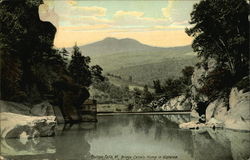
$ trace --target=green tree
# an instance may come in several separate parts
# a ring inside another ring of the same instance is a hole
[[[90,58],[87,56],[83,56],[78,46],[75,43],[75,46],[73,48],[71,60],[69,65],[68,69],[72,77],[75,81],[77,83],[86,86],[90,86],[91,82],[92,84],[91,77],[91,73],[89,65],[90,61]]]
[[[67,61],[68,60],[69,52],[64,48],[62,48],[59,52],[61,55],[64,61]]]
[[[160,80],[154,80],[153,82],[153,86],[156,94],[161,94],[163,91],[161,85]]]
[[[146,84],[143,89],[143,92],[141,97],[142,99],[142,104],[145,105],[149,104],[153,99],[153,95],[149,92],[148,87]]]
[[[1,67],[1,71],[4,75],[1,75],[1,90],[2,96],[1,96],[4,100],[23,101],[27,101],[33,93],[35,87],[36,92],[41,92],[46,91],[50,88],[44,88],[43,82],[42,84],[35,75],[40,71],[34,70],[35,66],[39,63],[49,63],[48,61],[55,53],[52,48],[53,46],[53,41],[56,29],[51,23],[47,22],[42,22],[39,17],[37,9],[41,2],[39,1],[23,0],[25,1],[1,1],[0,10],[0,45]],[[21,94],[22,96],[18,98],[16,97]]]
[[[182,75],[181,79],[182,79],[184,84],[189,85],[191,85],[191,78],[193,74],[194,70],[194,67],[192,66],[187,66],[183,69],[182,70]]]
[[[190,36],[195,37],[192,46],[194,50],[202,60],[201,65],[206,69],[208,69],[207,64],[209,58],[215,59],[217,62],[216,68],[206,76],[200,79],[204,85],[197,91],[210,99],[206,102],[197,100],[197,110],[200,115],[205,115],[206,109],[209,103],[220,96],[228,98],[232,86],[243,78],[249,74],[249,24],[248,18],[249,10],[249,3],[245,0],[202,0],[197,4],[195,4],[191,15],[191,19],[190,23],[193,27],[186,29],[186,33]],[[200,121],[204,123],[204,120]]]
[[[249,40],[249,23],[248,21],[249,5],[246,0],[203,0],[193,6],[194,8],[191,14],[191,19],[190,24],[194,26],[186,30],[186,33],[190,36],[194,37],[194,40],[192,46],[195,52],[197,52],[199,56],[204,58],[205,61],[208,58],[213,58],[217,60],[221,65],[226,65],[232,75],[237,79],[241,78],[249,73],[248,63],[249,61],[249,54],[248,50]]]
[[[101,81],[103,81],[105,80],[105,78],[102,74],[103,69],[98,65],[93,65],[95,66],[91,66],[90,71],[91,69],[92,81],[98,82]]]
[[[179,79],[172,79],[170,78],[166,80],[164,85],[163,88],[164,92],[164,96],[168,99],[175,98],[173,97],[180,96],[182,94],[185,87],[183,84],[183,82]]]

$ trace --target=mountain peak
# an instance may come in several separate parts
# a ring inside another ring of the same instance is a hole
[[[150,46],[142,43],[134,39],[130,38],[124,38],[120,39],[112,37],[108,37],[96,42],[81,46],[79,46],[86,54],[87,55],[91,56],[98,55],[103,55],[120,54],[124,54],[132,52],[136,53],[137,52],[152,52],[152,53],[156,52],[156,53],[165,51],[168,48],[156,47]],[[173,47],[172,50],[174,49]]]
[[[101,41],[110,41],[119,40],[117,38],[111,37],[107,37]]]

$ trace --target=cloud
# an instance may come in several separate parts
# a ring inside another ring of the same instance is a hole
[[[60,27],[60,30],[67,31],[88,31],[99,30],[106,29],[111,27],[111,25],[105,24],[97,24],[95,25],[91,25],[75,26],[68,26]]]
[[[98,18],[94,16],[87,16],[73,17],[65,16],[61,16],[60,19],[61,21],[68,22],[71,24],[76,25],[89,25],[104,24],[111,24],[112,22],[111,20]]]
[[[139,27],[146,26],[150,27],[156,25],[156,24],[161,25],[165,25],[169,24],[169,20],[166,18],[158,18],[144,17],[144,13],[143,12],[131,11],[117,11],[114,15],[113,17],[114,25],[123,26],[137,26]]]
[[[174,0],[172,1],[168,1],[168,4],[166,8],[162,8],[161,10],[163,15],[165,16],[163,17],[171,18],[171,11],[173,8],[174,4]]]
[[[185,1],[169,0],[166,8],[162,8],[161,10],[164,17],[168,17],[172,22],[179,22],[184,21],[190,19],[190,14],[193,8],[193,5],[197,2],[199,2],[199,0]]]
[[[95,7],[97,6],[89,7],[77,6],[73,6],[71,9],[70,13],[71,15],[86,16],[105,16],[106,14],[107,9],[102,7]]]
[[[129,16],[140,17],[144,15],[144,13],[143,12],[131,11],[117,11],[114,15],[114,17],[118,17]]]

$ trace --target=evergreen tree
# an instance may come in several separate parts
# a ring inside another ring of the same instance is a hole
[[[69,52],[64,48],[62,48],[59,52],[61,55],[64,61],[67,61],[68,60]]]
[[[90,58],[87,56],[83,56],[78,46],[76,44],[73,48],[71,60],[69,65],[68,69],[72,77],[75,81],[77,83],[84,86],[90,86],[91,82],[92,84],[91,77],[92,79],[91,75],[90,66],[89,68]]]

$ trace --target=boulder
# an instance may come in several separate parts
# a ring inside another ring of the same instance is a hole
[[[190,114],[192,118],[194,118],[198,120],[199,118],[199,113],[193,109]]]
[[[187,122],[188,123],[183,123],[179,124],[179,127],[185,129],[198,129],[213,128],[222,128],[223,126],[223,122],[218,120],[214,118],[212,118],[206,123],[201,123],[193,121]]]
[[[206,120],[208,121],[212,118],[216,118],[217,120],[224,121],[227,114],[227,107],[224,99],[216,99],[215,101],[211,102],[208,106],[206,110]]]
[[[229,108],[230,108],[227,115],[225,119],[225,128],[240,130],[250,130],[250,92],[245,92],[244,94],[243,90],[238,91],[238,89],[236,88],[232,88],[229,99]]]
[[[31,115],[30,111],[31,107],[28,106],[23,104],[12,102],[8,101],[4,101],[0,100],[0,112],[9,112],[18,114],[27,115]]]
[[[1,112],[3,113],[0,113],[0,124],[1,122],[0,129],[1,137],[4,138],[31,138],[41,136],[50,136],[54,135],[55,130],[54,130],[56,123],[55,118],[57,117],[53,116],[40,116],[42,117],[34,116],[29,116],[12,113],[5,112]]]
[[[49,157],[48,155],[51,155],[56,153],[56,149],[55,138],[40,138],[26,139],[22,139],[11,138],[7,139],[1,139],[0,148],[1,146],[1,154],[6,157],[10,158],[11,157],[15,157],[15,159],[36,159],[39,158],[35,156],[40,155],[47,155]],[[20,158],[23,156],[30,156],[30,158]]]
[[[228,108],[226,104],[224,99],[217,99],[208,105],[207,109],[206,110],[206,119],[207,123],[203,125],[204,124],[195,123],[197,122],[193,121],[189,123],[185,123],[180,125],[181,128],[187,128],[208,127],[222,127],[230,129],[239,130],[243,130],[250,131],[250,92],[243,92],[243,90],[239,90],[236,88],[232,88],[231,91],[229,98],[229,110],[226,108]],[[191,112],[191,116],[196,117],[197,115],[194,110]]]
[[[31,111],[31,115],[38,116],[52,116],[56,115],[54,113],[53,107],[49,102],[45,101],[43,102],[32,106],[30,113]]]
[[[65,122],[64,116],[63,115],[59,106],[53,106],[54,112],[54,113],[56,117],[57,124],[64,124]]]
[[[48,102],[46,101],[36,104],[32,106],[24,105],[24,104],[0,100],[0,113],[3,112],[16,113],[16,114],[32,116],[56,116],[57,123],[64,123],[65,121],[60,108],[57,106],[53,106]]]

